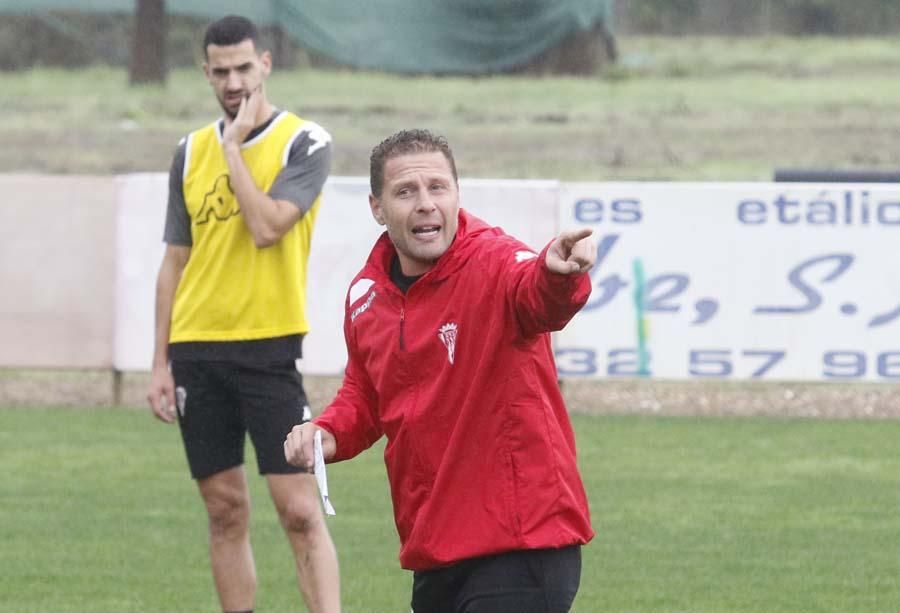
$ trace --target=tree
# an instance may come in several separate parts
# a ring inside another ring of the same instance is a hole
[[[136,6],[134,22],[133,42],[129,73],[130,84],[153,83],[161,83],[165,81],[166,75],[165,49],[166,45],[166,21],[165,0],[136,0]]]

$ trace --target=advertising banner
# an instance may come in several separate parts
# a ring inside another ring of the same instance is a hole
[[[812,184],[568,183],[560,187],[559,227],[592,227],[598,246],[598,263],[592,272],[593,292],[587,305],[555,340],[557,363],[561,377],[651,376],[656,378],[857,381],[900,381],[900,268],[896,254],[900,240],[900,186],[879,184]]]

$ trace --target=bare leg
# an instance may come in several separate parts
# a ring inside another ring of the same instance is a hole
[[[307,607],[311,613],[336,613],[340,611],[340,590],[337,554],[326,525],[314,477],[306,474],[266,474],[271,495],[279,515],[281,523],[289,539],[294,554],[300,589]]]
[[[198,481],[198,486],[207,510],[209,521],[209,552],[215,584],[223,611],[253,610],[256,590],[256,572],[249,537],[250,498],[244,468],[240,465]]]

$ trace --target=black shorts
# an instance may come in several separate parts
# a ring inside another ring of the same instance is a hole
[[[196,480],[244,464],[245,434],[249,434],[255,449],[260,474],[285,474],[305,471],[287,463],[284,457],[283,443],[292,426],[309,420],[310,412],[301,377],[293,361],[256,365],[216,361],[172,360],[171,367],[176,387],[177,415],[191,473]]]
[[[446,568],[414,573],[412,600],[412,613],[564,613],[570,610],[580,584],[581,568],[581,547],[577,545],[556,549],[523,550],[464,560]]]

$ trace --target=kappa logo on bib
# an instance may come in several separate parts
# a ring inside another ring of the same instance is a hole
[[[205,195],[203,204],[196,216],[198,225],[207,223],[211,220],[216,221],[224,221],[240,213],[240,208],[230,183],[230,175],[224,174],[217,178],[211,190]]]

